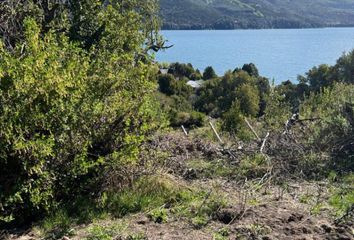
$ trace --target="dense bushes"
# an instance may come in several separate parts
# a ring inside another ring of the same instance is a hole
[[[140,144],[148,132],[159,125],[156,119],[155,106],[151,99],[155,86],[153,82],[153,69],[148,57],[139,60],[137,56],[145,51],[142,47],[146,41],[145,32],[148,23],[142,18],[143,10],[137,12],[138,1],[132,1],[129,6],[122,6],[118,3],[95,9],[93,17],[102,25],[100,36],[92,47],[73,40],[66,32],[60,33],[54,28],[45,32],[35,20],[28,18],[24,23],[23,37],[13,44],[13,49],[4,44],[0,45],[0,180],[0,224],[7,222],[22,222],[50,211],[61,202],[75,199],[82,194],[90,196],[99,190],[101,180],[104,172],[132,163],[137,159]]]
[[[311,136],[308,140],[308,145],[309,145],[325,154],[329,155],[330,157],[322,161],[327,170],[335,170],[341,173],[354,171],[354,98],[354,89],[352,85],[337,83],[335,83],[332,89],[324,89],[320,94],[312,94],[301,104],[300,113],[303,119],[318,119],[312,127],[311,132]]]
[[[186,98],[191,94],[193,90],[192,87],[186,84],[187,80],[188,79],[183,78],[178,80],[171,74],[163,74],[158,76],[158,78],[159,88],[161,92],[169,96],[172,95],[177,95],[182,96]]]
[[[207,82],[202,88],[197,91],[198,97],[195,104],[196,108],[201,111],[211,115],[215,117],[219,117],[230,109],[232,105],[235,101],[239,104],[240,110],[244,115],[255,116],[259,115],[261,105],[264,112],[265,105],[265,96],[269,91],[269,85],[268,80],[258,77],[251,76],[248,72],[242,70],[238,70],[233,72],[227,72],[221,79],[217,78]],[[263,101],[261,103],[261,96]]]

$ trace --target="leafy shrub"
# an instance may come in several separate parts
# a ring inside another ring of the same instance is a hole
[[[324,89],[320,94],[313,94],[305,100],[300,109],[300,116],[305,119],[319,119],[314,123],[312,123],[311,136],[306,143],[313,147],[312,148],[322,152],[322,155],[327,154],[331,156],[330,158],[322,159],[323,166],[329,169],[338,171],[341,173],[354,171],[354,154],[353,150],[354,142],[354,106],[353,97],[354,93],[353,86],[349,84],[341,84],[337,83],[331,88]]]
[[[231,133],[236,133],[243,129],[244,123],[244,118],[240,108],[240,106],[238,103],[234,102],[230,109],[222,116],[223,122],[222,127],[224,131],[227,131]]]
[[[0,43],[0,126],[2,130],[0,135],[0,222],[21,222],[49,211],[63,200],[75,199],[78,195],[96,191],[106,164],[128,164],[134,162],[138,156],[139,146],[148,132],[159,125],[155,120],[156,113],[150,97],[154,90],[153,77],[150,61],[143,62],[136,59],[136,52],[140,52],[144,37],[140,31],[139,15],[133,10],[128,13],[129,17],[123,16],[112,6],[108,6],[102,13],[102,17],[110,19],[106,26],[104,36],[98,44],[89,50],[83,49],[63,34],[55,34],[51,31],[43,36],[37,24],[31,18],[25,21],[25,37],[22,48],[21,44],[10,52]]]
[[[159,88],[161,92],[169,96],[174,95],[182,96],[183,97],[187,98],[191,94],[193,90],[191,86],[187,85],[187,79],[182,78],[177,80],[173,75],[169,74],[160,74],[158,78]]]
[[[197,94],[198,96],[195,102],[196,109],[214,117],[219,117],[231,109],[233,102],[238,102],[241,112],[245,115],[254,116],[258,116],[265,111],[266,99],[270,89],[268,80],[261,77],[250,76],[247,72],[242,70],[234,72],[228,72],[221,78],[215,78],[205,83],[202,88],[198,89]]]
[[[202,113],[194,111],[190,112],[178,112],[171,120],[171,125],[176,127],[180,127],[182,125],[186,127],[199,127],[203,126],[205,119],[205,115]]]

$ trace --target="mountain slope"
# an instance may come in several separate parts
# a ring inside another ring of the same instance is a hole
[[[294,28],[315,27],[338,26],[354,26],[354,0],[160,0],[161,8],[161,13],[164,29],[225,29],[248,28]]]

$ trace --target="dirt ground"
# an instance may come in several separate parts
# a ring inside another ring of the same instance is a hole
[[[354,240],[354,228],[353,219],[348,221],[344,224],[335,224],[331,215],[330,209],[323,207],[315,214],[310,213],[313,206],[308,202],[300,201],[301,196],[309,196],[311,192],[315,197],[319,193],[325,198],[325,185],[319,189],[318,183],[294,183],[285,191],[277,187],[272,186],[252,192],[244,192],[235,184],[221,180],[197,180],[185,182],[195,187],[205,188],[218,183],[222,193],[228,197],[228,204],[225,208],[219,209],[218,213],[212,217],[206,226],[199,229],[194,226],[189,219],[174,217],[172,213],[166,223],[155,223],[148,218],[146,212],[128,216],[122,219],[114,219],[98,221],[89,225],[77,226],[75,230],[75,236],[62,238],[76,240],[88,238],[91,227],[98,226],[111,226],[125,224],[124,231],[115,239],[135,239],[127,237],[134,233],[145,237],[141,239],[172,240],[184,239],[188,240],[219,239],[272,240],[270,239],[287,240]],[[5,239],[27,240],[40,239],[34,231],[18,236],[9,234]],[[248,204],[243,205],[241,198],[247,198]]]
[[[327,201],[330,194],[331,183],[325,182],[314,182],[286,180],[286,184],[275,184],[264,179],[259,179],[241,183],[231,179],[218,176],[208,177],[194,169],[189,169],[188,160],[202,158],[207,161],[215,161],[215,159],[230,158],[229,152],[224,153],[215,145],[186,139],[182,136],[165,136],[156,142],[152,142],[152,148],[171,153],[169,160],[166,165],[170,170],[169,172],[178,182],[196,189],[203,189],[213,192],[216,185],[221,197],[227,197],[227,205],[216,212],[203,227],[196,227],[187,217],[178,217],[168,210],[168,220],[163,223],[156,223],[148,218],[146,212],[127,216],[121,219],[109,219],[98,221],[88,225],[76,226],[73,230],[75,235],[62,238],[66,240],[71,239],[76,240],[85,239],[89,236],[91,229],[97,226],[101,227],[124,226],[117,236],[112,238],[119,240],[149,239],[154,240],[172,240],[176,239],[195,240],[213,239],[218,240],[232,239],[259,240],[354,240],[354,219],[350,217],[344,223],[335,223],[335,215],[332,208],[323,203]],[[35,231],[31,230],[20,234],[11,234],[3,235],[3,239],[20,240],[27,240],[40,239]],[[132,233],[143,237],[133,238]],[[246,148],[240,156],[247,153]],[[263,184],[257,184],[260,180]]]

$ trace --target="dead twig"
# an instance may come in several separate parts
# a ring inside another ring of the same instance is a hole
[[[263,155],[263,151],[267,140],[270,134],[269,131],[266,136],[263,140],[260,150],[260,151]]]
[[[188,133],[183,125],[181,125],[181,127],[185,135],[188,136]]]
[[[245,120],[245,121],[248,126],[256,137],[258,141],[261,141],[260,137],[258,135],[247,119],[246,117]]]
[[[209,123],[214,133],[218,139],[221,144],[223,144],[223,142],[216,130],[212,122],[210,121]]]

